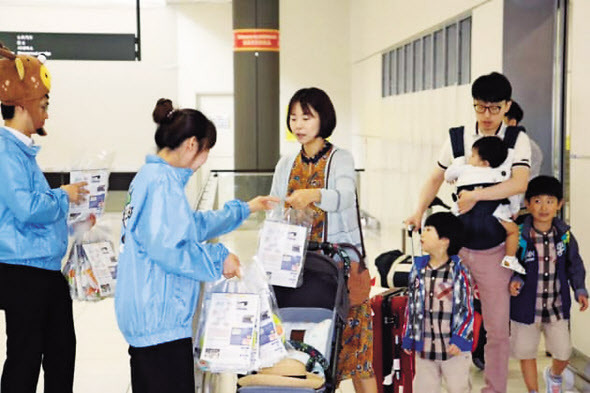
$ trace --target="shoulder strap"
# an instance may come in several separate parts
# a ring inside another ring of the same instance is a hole
[[[361,254],[364,259],[366,255],[363,233],[362,230],[362,226],[360,218],[360,210],[358,200],[358,194],[355,189],[355,201],[357,214],[358,228],[360,236],[361,246]],[[329,177],[331,170],[332,158],[338,150],[336,147],[331,154],[328,160],[326,176],[325,181],[325,188],[328,189],[328,183]],[[327,242],[328,236],[328,215],[327,213],[324,225],[324,241]]]
[[[454,158],[461,157],[465,155],[464,142],[464,125],[459,127],[454,127],[449,129],[450,140]]]
[[[338,148],[334,147],[333,150],[328,159],[326,174],[325,179],[324,188],[327,189],[328,187],[328,183],[331,170],[332,159],[334,154],[336,153],[337,149]],[[324,230],[323,237],[323,241],[326,242],[328,241],[328,216],[327,211],[325,215]]]
[[[508,148],[513,149],[516,143],[518,136],[520,132],[525,132],[526,134],[526,130],[521,126],[508,126],[505,133],[504,139],[503,139],[506,144]]]

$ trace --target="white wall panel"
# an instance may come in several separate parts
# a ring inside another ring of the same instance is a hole
[[[590,105],[590,78],[588,74],[590,67],[590,48],[588,42],[588,26],[587,22],[590,18],[590,2],[583,0],[571,0],[570,17],[568,75],[569,81],[567,89],[568,93],[566,125],[571,135],[571,147],[572,153],[584,156],[584,158],[571,160],[570,175],[570,201],[571,205],[570,222],[574,233],[580,245],[582,258],[584,259],[587,272],[586,279],[587,287],[590,287],[590,210],[588,203],[588,196],[590,192],[590,184],[587,177],[590,172],[590,139],[588,135],[588,109]],[[572,340],[575,347],[583,351],[586,355],[590,355],[590,335],[588,335],[588,326],[590,326],[590,311],[580,312],[576,303],[572,308]]]
[[[472,78],[494,70],[501,71],[502,57],[502,0],[484,1],[456,1],[442,2],[420,1],[416,2],[388,1],[363,2],[351,0],[352,105],[353,109],[352,128],[359,133],[365,145],[354,147],[363,151],[365,172],[364,177],[362,207],[381,221],[382,228],[397,229],[403,220],[413,211],[421,186],[434,167],[441,144],[448,136],[448,129],[453,126],[474,123],[474,118],[469,84],[385,97],[381,98],[381,54],[401,43],[440,26],[445,22],[472,13]],[[450,187],[443,186],[439,195],[450,202]]]
[[[351,108],[350,23],[349,3],[341,0],[303,0],[291,1],[280,1],[280,23],[281,37],[280,70],[281,84],[280,88],[281,128],[281,149],[283,153],[301,148],[296,142],[286,142],[285,134],[286,126],[285,122],[288,103],[293,94],[300,88],[314,86],[325,90],[332,100],[336,110],[337,125],[332,138],[333,143],[350,150],[352,144],[350,124]]]

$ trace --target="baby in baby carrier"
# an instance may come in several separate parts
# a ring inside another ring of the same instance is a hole
[[[467,162],[464,156],[456,158],[451,165],[445,170],[445,181],[454,183],[457,188],[457,195],[464,190],[472,190],[479,187],[487,187],[502,182],[510,177],[510,172],[502,166],[508,155],[508,148],[503,140],[495,136],[479,138],[472,146],[472,153]],[[525,270],[516,257],[519,233],[517,225],[511,219],[518,213],[520,206],[520,197],[516,195],[506,199],[494,201],[480,201],[468,212],[460,216],[464,223],[469,222],[468,228],[481,228],[481,231],[476,231],[481,238],[483,232],[486,238],[491,237],[505,236],[506,248],[506,255],[501,262],[502,266],[525,275]],[[472,245],[486,239],[471,239]],[[459,215],[456,203],[453,208],[453,213]],[[456,195],[452,196],[456,199]]]

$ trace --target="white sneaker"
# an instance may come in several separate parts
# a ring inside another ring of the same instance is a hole
[[[505,256],[500,264],[504,267],[515,271],[518,273],[522,274],[526,274],[525,268],[519,263],[518,259],[514,256]]]
[[[543,374],[546,386],[546,393],[562,393],[562,378],[557,379],[551,375],[550,370],[550,366],[547,366],[544,370]]]

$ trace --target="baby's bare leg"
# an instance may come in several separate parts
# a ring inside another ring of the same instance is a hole
[[[506,231],[507,236],[506,237],[506,256],[515,256],[518,249],[519,232],[519,228],[517,224],[511,221],[498,220]]]

